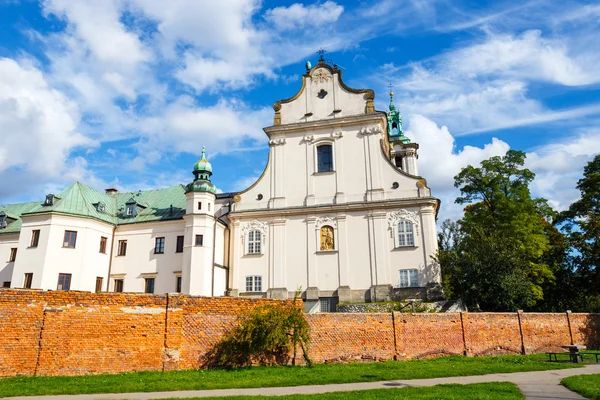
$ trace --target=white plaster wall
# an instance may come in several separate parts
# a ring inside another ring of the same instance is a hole
[[[185,227],[183,219],[174,221],[152,222],[118,226],[115,234],[113,258],[111,273],[110,291],[114,291],[114,278],[124,278],[124,292],[144,292],[145,274],[156,274],[155,281],[155,294],[175,292],[176,288],[176,272],[182,271],[183,253],[176,253],[176,236],[183,236]],[[165,237],[165,249],[164,254],[154,254],[155,242],[155,237]],[[123,256],[117,256],[119,240],[127,240],[127,254]]]
[[[11,281],[11,287],[16,288],[22,288],[24,283],[24,273],[33,273],[32,288],[38,289],[42,288],[42,274],[45,272],[44,267],[46,261],[49,239],[51,215],[42,215],[40,216],[30,216],[22,218],[22,226],[19,237],[18,252],[17,258],[13,268],[13,275]],[[40,232],[39,242],[37,247],[30,247],[32,231],[39,228]],[[52,288],[56,290],[56,285]],[[58,246],[62,246],[61,242]]]
[[[13,234],[4,234],[0,235],[0,288],[4,282],[11,282],[13,273],[14,262],[9,262],[11,250],[13,248],[18,248],[19,240],[19,236],[18,232]],[[19,254],[17,249],[17,259],[19,258]]]

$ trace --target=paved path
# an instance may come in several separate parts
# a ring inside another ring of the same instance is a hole
[[[182,398],[245,395],[256,395],[271,396],[301,394],[316,394],[330,392],[391,388],[432,386],[440,384],[465,384],[491,382],[511,382],[517,384],[528,400],[585,399],[575,393],[568,390],[559,384],[563,378],[575,375],[592,374],[600,374],[600,364],[587,365],[583,368],[529,372],[493,374],[474,376],[403,380],[339,384],[285,387],[238,389],[204,390],[161,392],[106,394],[43,396],[33,396],[4,398],[8,400],[107,400],[125,399],[140,400],[170,398]]]

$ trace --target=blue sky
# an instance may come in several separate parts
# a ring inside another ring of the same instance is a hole
[[[266,165],[268,146],[262,127],[272,124],[272,102],[293,95],[299,89],[306,59],[316,63],[318,48],[326,48],[326,57],[344,68],[344,79],[351,87],[375,89],[377,109],[387,109],[389,83],[394,86],[395,102],[403,114],[407,135],[420,144],[419,172],[443,203],[440,219],[460,216],[452,178],[465,166],[513,148],[528,152],[527,166],[538,175],[531,188],[536,196],[547,197],[554,208],[563,209],[579,195],[575,187],[584,165],[600,151],[600,3],[575,1],[343,1],[294,2],[238,0],[205,1],[201,0],[106,0],[100,1],[44,0],[0,0],[0,204],[36,200],[79,180],[101,190],[107,186],[132,191],[189,182],[192,168],[204,144],[214,168],[214,183],[223,191],[241,190],[253,183]]]

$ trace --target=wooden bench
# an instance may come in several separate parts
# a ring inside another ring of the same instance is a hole
[[[582,363],[583,361],[583,356],[581,353],[567,352],[549,352],[545,353],[549,356],[549,361],[552,361],[552,356],[554,356],[554,361],[558,361],[557,358],[558,355],[565,355],[569,356],[570,361],[574,363],[578,363],[578,359],[581,359]],[[594,353],[589,353],[592,354]]]
[[[600,363],[599,362],[600,353],[589,353],[585,352],[587,353],[578,353],[582,356],[582,360],[583,360],[583,356],[589,357],[590,359],[592,358],[591,356],[594,356],[596,361],[596,363]]]

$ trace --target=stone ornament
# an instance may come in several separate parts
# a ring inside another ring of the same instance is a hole
[[[319,251],[330,251],[335,249],[334,242],[334,231],[333,227],[326,225],[320,229],[320,244]]]
[[[286,139],[284,138],[280,138],[276,139],[273,139],[269,140],[269,144],[270,146],[274,146],[285,145],[286,143]]]
[[[314,140],[314,135],[307,135],[303,137],[303,141],[307,143],[312,143]]]
[[[343,132],[341,131],[337,131],[339,132],[333,132],[331,135],[332,138],[336,139],[344,137],[343,136]]]
[[[261,232],[261,240],[264,245],[267,232],[267,224],[258,220],[254,220],[243,224],[241,229],[242,235],[241,234],[242,239],[242,243],[245,243],[245,240],[248,234],[248,232],[256,230]]]
[[[370,128],[361,128],[358,133],[364,136],[380,134],[384,133],[383,132],[383,128],[382,130],[381,126],[378,125]]]
[[[315,82],[320,83],[328,82],[331,77],[331,76],[327,71],[326,69],[320,68],[314,74],[313,72],[312,78]]]
[[[388,223],[388,229],[392,238],[394,238],[395,228],[398,222],[402,220],[407,220],[413,223],[414,230],[415,236],[419,236],[419,216],[418,212],[414,212],[403,209],[395,212],[388,213],[387,217]]]
[[[315,227],[318,229],[322,228],[322,227],[327,225],[333,227],[333,228],[337,228],[337,221],[335,217],[327,216],[323,216],[325,217],[317,217],[315,221]]]

